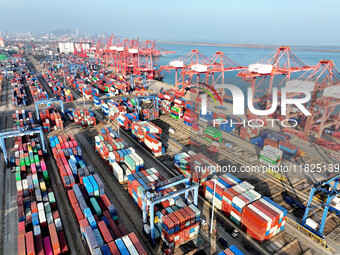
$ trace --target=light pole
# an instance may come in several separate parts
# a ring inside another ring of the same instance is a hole
[[[217,177],[215,174],[214,177],[212,179],[214,183],[213,194],[212,206],[211,221],[210,230],[210,234],[212,234],[213,228],[214,212],[215,208],[214,207],[215,194],[216,190],[216,181]]]
[[[83,94],[82,92],[83,96],[84,104],[84,110],[85,108],[85,91],[84,86],[82,90]]]

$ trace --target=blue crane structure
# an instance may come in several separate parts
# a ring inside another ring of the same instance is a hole
[[[155,244],[154,233],[154,226],[155,222],[154,220],[155,216],[154,207],[157,204],[169,199],[180,196],[180,195],[185,194],[185,198],[186,200],[190,191],[194,190],[193,198],[195,207],[197,206],[198,198],[198,194],[199,184],[190,184],[190,178],[183,175],[181,175],[156,184],[155,183],[154,187],[147,187],[144,191],[142,195],[142,200],[143,222],[143,228],[145,232],[147,224],[148,226],[147,215],[147,206],[149,206],[150,220],[149,219],[150,225],[150,238],[153,244]],[[185,187],[182,189],[174,192],[170,194],[163,195],[160,191],[169,188],[174,187],[180,184],[185,184]]]
[[[144,75],[131,75],[130,78],[130,88],[133,89],[135,88],[134,78],[141,78],[143,79],[142,84],[145,89],[146,89],[146,76]]]
[[[140,107],[140,100],[146,100],[150,99],[154,100],[154,109],[159,110],[159,102],[160,98],[154,95],[150,95],[152,96],[140,96],[135,98],[136,105],[135,108],[137,112],[138,115],[140,112],[139,105]]]
[[[44,153],[46,153],[46,151],[44,137],[42,129],[40,126],[36,126],[38,127],[32,127],[17,129],[7,129],[0,131],[0,145],[3,152],[6,163],[7,166],[8,164],[7,151],[6,149],[5,140],[7,138],[18,137],[18,136],[31,135],[37,133],[39,133],[42,144],[42,148]]]
[[[20,67],[6,67],[5,71],[6,73],[6,78],[9,78],[8,71],[11,71],[20,70],[21,75],[22,73],[22,68]]]
[[[64,111],[63,101],[61,99],[51,98],[53,99],[40,100],[35,102],[36,114],[38,120],[40,121],[40,118],[38,109],[38,105],[45,104],[49,106],[50,106],[51,103],[60,103],[61,105],[61,109],[63,116],[65,112]]]
[[[335,211],[339,215],[338,210],[332,207],[331,204],[332,200],[338,195],[340,194],[340,190],[337,189],[338,183],[339,182],[340,174],[336,174],[326,179],[313,184],[311,187],[310,195],[302,221],[302,225],[323,239],[324,237],[323,233],[327,217],[329,210],[330,212]],[[314,210],[314,208],[319,206],[323,206],[323,213],[317,229],[313,229],[305,223],[308,218],[310,210]],[[321,201],[317,206],[312,206],[312,202],[314,197],[320,192],[327,197],[325,201]]]

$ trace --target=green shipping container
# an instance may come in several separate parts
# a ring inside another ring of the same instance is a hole
[[[34,156],[35,163],[41,162],[39,160],[39,156],[37,155]]]
[[[179,112],[180,110],[180,108],[174,106],[170,108],[172,109],[170,110],[176,111],[174,112]]]
[[[20,158],[20,166],[24,166],[25,164],[25,159],[24,158]]]
[[[171,114],[171,117],[175,119],[179,119],[179,116],[176,116]]]
[[[51,203],[55,203],[55,197],[53,192],[49,192],[48,194],[49,202]]]
[[[50,181],[49,176],[47,171],[43,171],[43,178],[47,186],[49,186],[50,185]]]
[[[91,200],[90,201],[95,212],[98,217],[102,215],[102,214],[101,210],[95,198],[93,197],[89,199]]]
[[[277,161],[270,159],[267,157],[263,155],[260,155],[260,158],[267,162],[271,164],[276,165],[276,163]]]
[[[25,162],[26,166],[30,166],[30,162],[29,157],[25,157]]]
[[[45,214],[46,213],[47,213],[51,212],[51,208],[50,203],[46,202],[48,203],[44,203]]]
[[[21,179],[21,173],[19,172],[17,172],[15,173],[16,181],[20,181]]]

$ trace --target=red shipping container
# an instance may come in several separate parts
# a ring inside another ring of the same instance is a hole
[[[120,231],[113,220],[111,219],[113,218],[109,218],[108,220],[110,225],[110,227],[112,230],[114,234],[116,239],[121,238],[122,236],[121,232]]]
[[[84,216],[80,208],[78,203],[74,203],[72,206],[75,213],[76,217],[78,221],[79,222],[82,218],[83,220]]]
[[[61,253],[60,246],[56,230],[54,223],[53,223],[49,225],[48,226],[49,231],[50,235],[50,240],[52,245],[53,253],[54,254],[59,254]]]
[[[99,229],[105,242],[108,243],[112,241],[113,239],[104,221],[100,221],[98,224]]]
[[[23,222],[19,222],[18,225],[18,236],[24,235],[25,233],[25,221],[21,221]]]
[[[57,232],[59,242],[62,255],[63,254],[68,254],[69,250],[67,244],[65,235],[64,231],[61,231]]]
[[[25,235],[23,234],[24,235],[19,235],[17,239],[18,239],[18,255],[26,255],[26,250]]]
[[[35,255],[34,241],[33,236],[33,232],[31,231],[25,234],[26,248],[26,254],[29,255]]]
[[[77,200],[75,195],[73,191],[74,190],[69,189],[71,190],[68,190],[68,196],[71,203],[72,206],[74,203],[77,203]]]
[[[114,241],[111,241],[108,245],[109,248],[112,254],[112,255],[116,254],[119,255],[120,253]]]

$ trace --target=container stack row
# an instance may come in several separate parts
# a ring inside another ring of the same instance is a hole
[[[102,112],[106,115],[109,116],[110,119],[114,121],[121,115],[127,114],[127,107],[125,106],[120,105],[119,103],[112,100],[110,100],[106,103],[103,102],[100,104]]]
[[[16,110],[15,113],[12,114],[14,125],[12,126],[17,129],[29,127],[35,124],[34,123],[32,112],[27,110]]]
[[[176,247],[185,243],[197,237],[199,233],[200,219],[201,213],[197,207],[192,204],[171,213],[162,216],[162,238],[168,247]]]
[[[208,180],[208,176],[214,172],[214,169],[218,167],[218,164],[210,159],[206,156],[200,153],[198,154],[192,153],[192,155],[185,153],[175,154],[174,161],[174,165],[175,169],[184,175],[190,178],[193,182],[198,183],[202,186],[204,186],[206,181]]]
[[[73,101],[73,95],[72,95],[70,90],[69,90],[62,84],[59,81],[53,74],[53,73],[49,71],[45,73],[42,73],[42,76],[48,85],[52,90],[55,95],[63,101],[67,102],[72,101]]]
[[[146,109],[142,110],[143,119],[146,120],[154,120],[159,118],[159,110],[155,109]]]
[[[108,164],[112,167],[113,173],[117,180],[121,183],[125,183],[129,174],[137,172],[143,169],[144,165],[144,161],[135,151],[132,147],[128,147],[128,145],[123,139],[119,138],[117,134],[113,132],[109,129],[102,129],[102,134],[95,137],[95,149]]]
[[[88,127],[95,126],[96,124],[96,119],[93,114],[94,113],[90,112],[87,108],[76,109],[73,113],[73,119],[76,124],[82,127]]]
[[[73,137],[58,136],[60,137],[50,137],[50,142],[53,150],[53,154],[58,166],[60,173],[64,172],[63,167],[72,174],[75,182],[66,187],[69,199],[79,224],[81,232],[85,241],[88,245],[91,254],[116,254],[114,251],[125,249],[128,251],[136,249],[141,254],[146,254],[139,241],[133,233],[129,234],[124,225],[118,223],[117,211],[114,205],[110,202],[105,193],[103,183],[99,176],[95,174],[93,168],[85,165],[85,163],[81,158],[81,152],[76,155],[71,155],[65,156],[65,151],[64,147],[69,147],[73,148],[77,145]],[[76,158],[76,164],[74,161]]]
[[[22,83],[22,80],[20,76],[13,76],[10,82],[12,90],[12,103],[14,107],[15,108],[20,107],[24,107],[26,106],[28,102],[28,98],[26,92]]]
[[[87,84],[83,81],[79,80],[75,80],[71,83],[70,83],[72,87],[78,91],[81,95],[87,99],[92,99],[99,96],[99,92],[98,89],[95,88],[90,85]]]
[[[139,120],[139,116],[137,114],[133,113],[131,113],[127,114],[119,115],[118,119],[120,127],[121,127],[126,130],[130,130],[131,126],[131,123],[137,120]]]
[[[17,201],[19,222],[18,227],[18,254],[22,255],[27,254],[68,254],[68,247],[54,192],[51,186],[50,179],[48,174],[41,147],[39,138],[32,136],[16,137],[14,150],[15,156],[15,173],[17,192]]]
[[[31,94],[34,102],[41,100],[45,100],[48,99],[48,95],[41,84],[38,80],[36,76],[37,75],[31,75],[27,74],[26,77],[26,81],[27,83]]]
[[[266,197],[261,198],[261,194],[255,191],[253,186],[247,182],[243,182],[238,179],[229,173],[218,176],[218,180],[210,180],[206,182],[204,196],[210,201],[214,200],[215,207],[220,210],[236,224],[241,227],[255,239],[261,241],[269,239],[283,230],[285,222],[287,211],[282,207]]]
[[[63,129],[63,122],[61,116],[61,115],[57,109],[53,106],[51,106],[44,109],[39,112],[40,120],[42,123],[44,132],[50,132],[54,130],[58,130]]]

